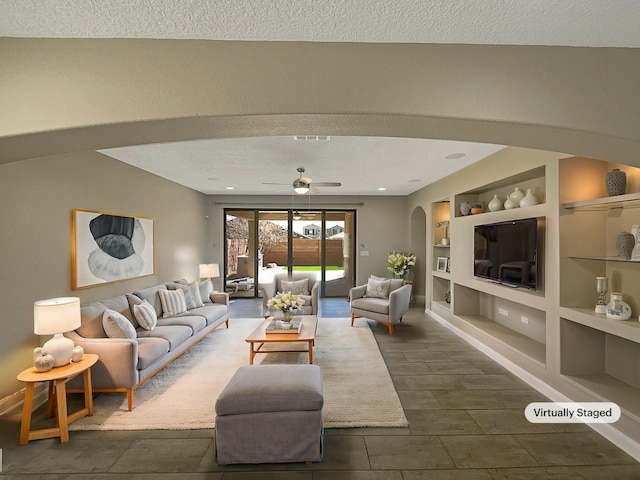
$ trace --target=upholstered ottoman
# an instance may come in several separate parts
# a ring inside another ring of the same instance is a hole
[[[323,388],[320,368],[315,365],[254,365],[240,367],[231,379],[216,401],[215,435],[217,462],[221,464],[247,464],[321,461],[322,457],[323,425],[322,413],[323,403]]]

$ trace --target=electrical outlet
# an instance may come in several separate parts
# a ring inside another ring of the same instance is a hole
[[[499,311],[499,314],[504,316],[508,316],[509,314],[508,310],[504,308],[499,308],[498,313]]]
[[[528,324],[529,322],[529,321],[528,317],[524,316],[521,316],[521,322],[524,324]]]

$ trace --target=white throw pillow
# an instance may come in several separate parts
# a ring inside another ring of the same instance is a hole
[[[157,318],[155,310],[151,304],[147,300],[143,300],[140,304],[133,305],[133,312],[137,322],[142,328],[150,331],[154,329],[157,323]]]
[[[188,286],[185,292],[187,303],[187,308],[189,309],[201,307],[203,306],[203,302],[201,297],[200,290],[199,286],[197,282],[191,282]]]
[[[295,281],[290,281],[282,280],[281,283],[282,291],[286,293],[289,292],[295,295],[309,295],[309,288],[308,286],[309,278],[299,280]]]
[[[380,298],[388,298],[391,280],[376,280],[372,278],[369,278],[365,295],[365,297]]]
[[[198,284],[200,295],[201,301],[204,303],[210,303],[212,302],[210,298],[210,294],[214,292],[213,285],[210,279],[208,279]]]
[[[163,310],[163,318],[174,316],[187,311],[185,295],[182,289],[172,290],[165,290],[161,289],[159,292],[161,302]]]
[[[118,312],[113,310],[108,309],[104,311],[102,322],[105,332],[109,338],[124,338],[135,339],[137,336],[136,332],[132,324],[125,316]]]

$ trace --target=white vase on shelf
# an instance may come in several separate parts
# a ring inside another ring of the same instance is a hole
[[[504,206],[505,210],[507,210],[512,209],[516,207],[516,205],[513,200],[509,197],[508,196],[505,202],[504,201]]]
[[[498,198],[498,195],[494,195],[493,199],[488,203],[488,207],[490,211],[497,211],[502,209],[503,205],[502,201]]]
[[[515,206],[514,208],[517,208],[520,204],[520,202],[525,195],[519,187],[516,187],[513,192],[509,195],[509,197],[513,202]]]
[[[533,195],[532,190],[533,189],[527,189],[527,192],[525,196],[520,200],[519,205],[522,208],[538,204],[539,203],[537,198]]]

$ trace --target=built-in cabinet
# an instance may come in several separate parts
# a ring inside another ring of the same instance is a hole
[[[619,233],[640,224],[640,169],[588,159],[573,157],[557,159],[467,190],[453,193],[447,200],[450,218],[450,244],[446,248],[437,244],[434,236],[430,313],[494,351],[565,397],[575,401],[613,401],[621,407],[624,416],[613,427],[631,439],[636,453],[640,453],[640,262],[617,257],[616,241]],[[545,225],[538,264],[539,283],[537,290],[518,289],[496,284],[474,276],[472,239],[475,225],[520,219],[531,217],[542,219]],[[609,278],[608,301],[610,292],[621,292],[634,313],[629,321],[615,321],[595,312],[597,275]],[[487,205],[496,196],[503,201],[517,187],[525,192],[530,188],[539,201],[538,205],[489,212]],[[606,196],[605,174],[614,168],[620,168],[627,172],[627,194],[615,197]],[[464,201],[482,205],[482,213],[463,215],[460,208]],[[450,257],[450,273],[437,270],[437,258],[444,255]],[[441,219],[442,200],[432,204],[434,228]]]

